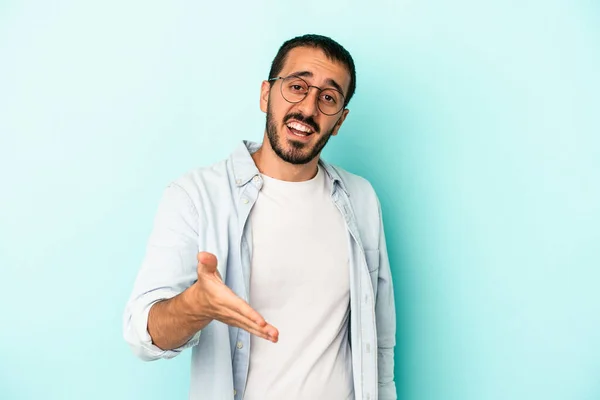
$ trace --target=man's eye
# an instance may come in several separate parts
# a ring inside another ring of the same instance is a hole
[[[292,85],[291,88],[292,90],[297,91],[302,91],[303,89],[304,88],[300,85]]]
[[[332,103],[334,104],[338,101],[333,96],[326,94],[322,96],[323,100],[327,102],[328,103]]]

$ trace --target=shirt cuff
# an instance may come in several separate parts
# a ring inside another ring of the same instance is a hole
[[[170,290],[160,289],[145,294],[136,300],[132,308],[129,330],[134,336],[133,340],[127,340],[132,348],[133,352],[144,361],[150,361],[162,358],[168,359],[175,357],[180,354],[182,350],[197,345],[200,337],[201,331],[199,331],[195,334],[184,344],[177,348],[169,350],[163,350],[152,343],[152,339],[147,328],[149,311],[154,304],[160,301],[170,299],[179,293]],[[126,339],[129,339],[126,332]]]

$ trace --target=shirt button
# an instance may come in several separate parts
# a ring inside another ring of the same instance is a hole
[[[238,395],[237,394],[237,390],[234,389],[233,392],[234,396]]]
[[[250,201],[246,198],[243,198],[242,201],[244,204],[248,204],[249,202]]]
[[[238,341],[236,346],[238,349],[242,349],[243,347],[243,343],[240,341]]]
[[[366,352],[369,353],[370,353],[371,347],[369,346],[371,345],[367,343],[366,346]]]
[[[236,182],[238,185],[241,184],[242,180],[241,182],[241,179],[237,179]]]
[[[259,176],[254,176],[254,178],[252,179],[254,183],[256,183],[260,182],[260,180]]]

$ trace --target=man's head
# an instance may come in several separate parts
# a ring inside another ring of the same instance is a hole
[[[356,79],[354,63],[349,53],[338,43],[327,37],[316,35],[304,35],[285,42],[279,50],[272,64],[268,81],[264,81],[261,88],[261,110],[267,113],[266,133],[271,147],[278,156],[285,161],[294,164],[305,164],[317,157],[331,136],[337,135],[338,131],[349,111],[346,107],[355,91]]]

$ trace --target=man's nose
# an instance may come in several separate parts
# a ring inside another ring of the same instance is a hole
[[[304,115],[309,116],[316,116],[319,112],[317,103],[320,90],[316,88],[309,87],[308,93],[304,99],[298,103],[298,108]],[[313,90],[309,90],[312,88]]]

